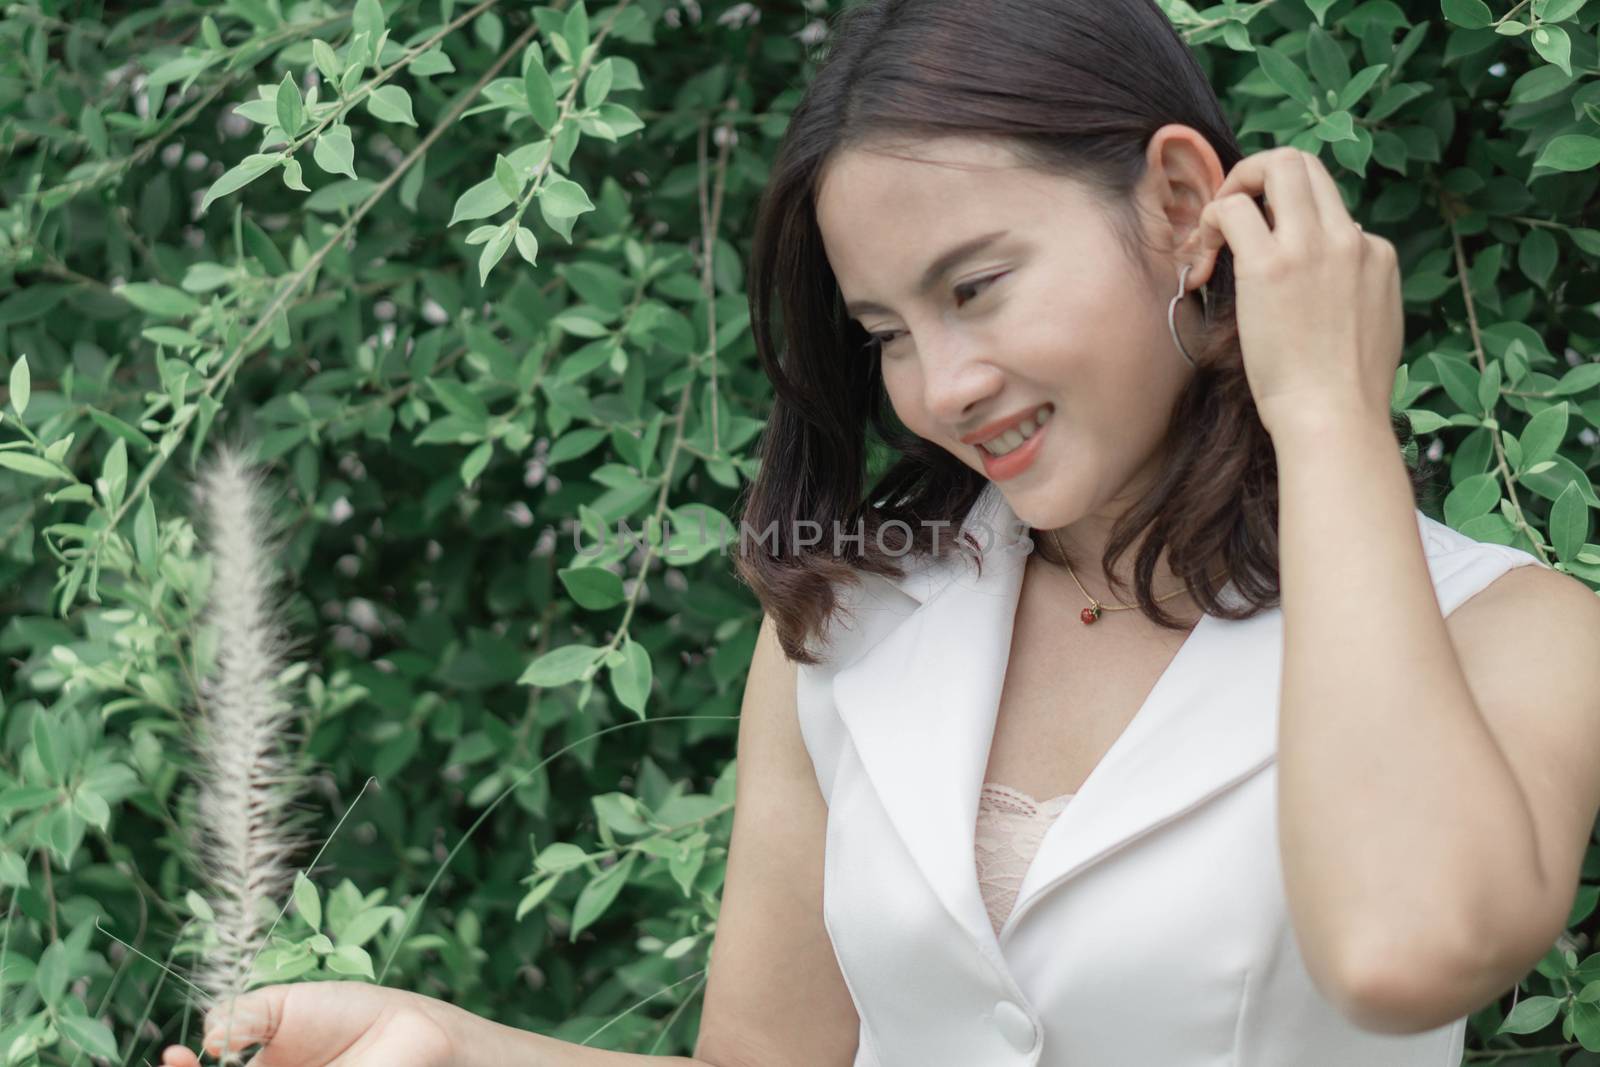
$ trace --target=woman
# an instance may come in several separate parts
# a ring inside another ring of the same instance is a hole
[[[1512,987],[1562,932],[1600,796],[1598,609],[1589,590],[1516,549],[1475,543],[1415,510],[1425,476],[1405,467],[1388,404],[1404,336],[1394,247],[1356,226],[1319,159],[1287,147],[1243,158],[1194,59],[1154,3],[1016,2],[978,18],[962,0],[864,3],[847,14],[778,151],[758,222],[750,289],[759,348],[777,394],[744,521],[779,541],[739,563],[766,610],[744,697],[734,832],[695,1060],[718,1067],[965,1067],[976,1064],[1438,1064],[1460,1060],[1466,1015]],[[513,1030],[414,994],[359,985],[301,983],[253,992],[233,1044],[264,1043],[260,1067],[533,1063],[564,1067],[641,1061]],[[894,461],[871,480],[871,425]],[[163,1062],[188,1067],[195,1055],[174,1046]]]

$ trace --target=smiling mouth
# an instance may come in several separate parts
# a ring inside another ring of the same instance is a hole
[[[1005,455],[1019,447],[1035,434],[1049,421],[1054,411],[1054,405],[1047,403],[1022,423],[1008,431],[977,446],[989,455],[997,458]]]

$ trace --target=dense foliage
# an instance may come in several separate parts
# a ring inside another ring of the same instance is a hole
[[[207,916],[188,845],[195,817],[190,726],[217,639],[200,621],[211,573],[191,498],[197,462],[220,440],[248,442],[277,485],[287,619],[301,646],[285,678],[300,696],[294,755],[317,787],[305,802],[320,840],[260,962],[267,980],[370,976],[567,1040],[664,1055],[691,1051],[731,825],[735,715],[761,612],[734,574],[714,524],[736,513],[768,395],[750,344],[742,255],[749,211],[834,11],[818,1],[626,0],[609,7],[439,0],[200,0],[182,5],[20,0],[0,15],[0,677],[0,880],[7,902],[0,956],[0,1064],[150,1063],[164,1042],[197,1036],[184,986]],[[1393,399],[1449,474],[1437,516],[1476,539],[1517,545],[1592,583],[1600,582],[1600,545],[1589,541],[1600,394],[1595,164],[1600,163],[1600,1],[1259,0],[1204,7],[1159,0],[1203,61],[1249,151],[1286,143],[1321,153],[1359,219],[1400,249],[1409,340]],[[1515,992],[1474,1015],[1468,1050],[1544,1047],[1518,1063],[1591,1062],[1600,1045],[1600,955],[1590,954],[1600,857],[1592,849],[1568,934]]]

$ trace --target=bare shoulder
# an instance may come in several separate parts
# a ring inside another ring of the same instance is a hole
[[[1459,663],[1479,711],[1518,780],[1532,815],[1548,898],[1536,904],[1548,930],[1560,931],[1578,885],[1579,873],[1600,801],[1600,598],[1577,578],[1541,565],[1523,565],[1506,572],[1454,610],[1445,620]]]
[[[1600,637],[1600,598],[1579,579],[1546,566],[1531,564],[1512,568],[1465,601],[1445,619],[1453,640],[1477,641],[1503,641],[1509,629],[1531,628],[1540,635],[1560,640],[1563,634],[1589,634],[1590,638]]]

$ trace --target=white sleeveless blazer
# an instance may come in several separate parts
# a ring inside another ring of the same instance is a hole
[[[988,919],[975,874],[973,832],[1030,541],[1026,529],[991,482],[954,536],[972,532],[982,547],[981,573],[968,554],[919,564],[897,581],[869,575],[844,593],[849,614],[831,627],[823,664],[798,668],[799,723],[828,809],[823,904],[825,925],[862,1024],[854,1067],[1344,1067],[1457,1067],[1462,1055],[1467,1019],[1418,1035],[1386,1035],[1358,1029],[1315,989],[1298,950],[1287,912],[1276,834],[1276,734],[1283,637],[1281,608],[1239,622],[1203,615],[1138,712],[1045,835],[998,938]],[[1418,527],[1441,612],[1446,614],[1507,570],[1540,561],[1519,549],[1475,541],[1416,511]],[[1071,678],[1063,676],[1060,700],[1072,700]]]

